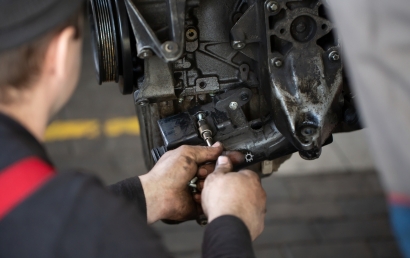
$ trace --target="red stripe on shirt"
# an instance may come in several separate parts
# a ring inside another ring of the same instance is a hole
[[[35,157],[29,157],[11,165],[2,171],[0,171],[0,220],[3,218],[17,206],[49,180],[55,173],[54,168],[49,165],[40,159]]]

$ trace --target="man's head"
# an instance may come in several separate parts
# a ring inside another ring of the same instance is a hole
[[[48,112],[49,117],[60,109],[69,99],[78,81],[81,59],[82,38],[84,17],[82,0],[69,1],[47,0],[48,5],[41,2],[42,8],[35,8],[35,14],[31,13],[28,9],[32,8],[33,3],[41,0],[13,0],[6,4],[0,3],[0,13],[15,12],[23,16],[16,19],[16,24],[0,25],[0,40],[4,40],[0,45],[0,108],[10,106],[16,108],[36,98],[37,102],[41,101],[43,110]],[[27,4],[25,11],[16,11],[20,6]],[[71,2],[73,6],[68,6],[72,9],[67,11],[68,7],[67,2]],[[54,12],[60,12],[61,19]],[[28,35],[24,39],[25,28]],[[51,17],[47,22],[47,14]],[[50,10],[55,14],[50,16]],[[2,24],[2,18],[0,18],[0,24]]]

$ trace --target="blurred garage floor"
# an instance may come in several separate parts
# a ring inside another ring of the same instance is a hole
[[[304,161],[296,154],[280,168],[280,172],[262,181],[268,195],[268,208],[265,231],[254,243],[257,257],[284,258],[308,258],[337,257],[362,258],[372,257],[379,258],[395,258],[400,256],[390,229],[384,195],[376,173],[365,138],[365,131],[336,136],[333,144],[324,148],[322,156],[318,161]],[[122,96],[114,84],[98,86],[96,82],[90,48],[86,42],[85,47],[83,72],[78,90],[66,108],[55,118],[47,133],[47,147],[50,155],[59,168],[68,168],[79,167],[97,175],[108,184],[130,177],[146,173],[143,161],[139,129],[131,96]],[[203,229],[191,221],[178,226],[170,226],[159,223],[153,226],[161,233],[167,247],[178,257],[200,257],[200,251]]]

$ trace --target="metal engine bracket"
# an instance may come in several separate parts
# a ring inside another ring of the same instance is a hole
[[[186,112],[159,120],[158,123],[165,146],[152,150],[154,160],[158,160],[165,151],[174,149],[182,145],[206,145],[204,141],[198,133],[197,118],[198,113],[205,114],[205,119],[210,128],[213,133],[213,139],[222,143],[227,150],[234,151],[238,151],[244,154],[245,158],[244,163],[239,165],[236,169],[242,168],[266,160],[273,160],[282,156],[296,152],[298,150],[278,131],[272,118],[268,117],[252,121],[248,121],[242,109],[252,98],[252,91],[247,88],[243,88],[230,91],[220,95],[216,95],[211,103],[197,107]],[[330,143],[331,139],[325,143]]]

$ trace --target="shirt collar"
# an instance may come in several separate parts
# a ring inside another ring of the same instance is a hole
[[[49,159],[45,149],[43,145],[24,127],[19,123],[13,119],[1,113],[0,114],[0,171],[5,168],[14,163],[20,160],[28,157],[33,156],[40,158],[44,161],[51,165],[53,164]]]

